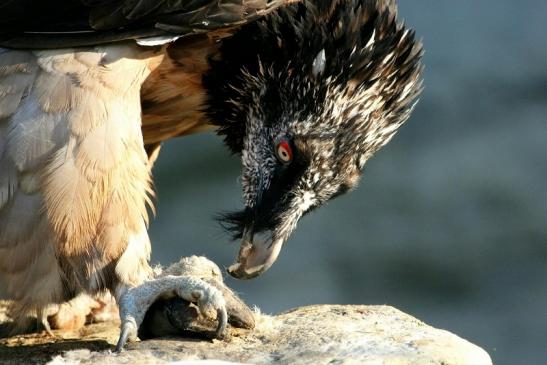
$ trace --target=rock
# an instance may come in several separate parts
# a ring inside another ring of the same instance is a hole
[[[256,326],[255,330],[230,329],[229,339],[208,341],[194,338],[161,338],[129,344],[122,354],[110,353],[118,335],[118,323],[92,324],[75,333],[63,333],[58,339],[39,334],[19,336],[0,339],[0,364],[34,364],[48,362],[52,365],[79,364],[160,364],[176,362],[182,364],[352,364],[419,365],[423,364],[464,365],[485,365],[492,364],[490,357],[483,349],[447,331],[436,329],[392,307],[387,306],[343,305],[315,305],[296,309],[274,316],[256,314]]]

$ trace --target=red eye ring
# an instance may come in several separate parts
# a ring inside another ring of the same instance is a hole
[[[290,163],[292,161],[293,155],[292,149],[287,139],[283,138],[277,143],[275,153],[278,160],[283,163],[286,164]]]

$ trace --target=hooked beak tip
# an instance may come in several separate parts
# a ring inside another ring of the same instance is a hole
[[[227,271],[229,275],[237,279],[243,280],[247,280],[252,279],[258,276],[262,273],[268,269],[261,265],[247,269],[240,263],[235,263],[228,268]]]
[[[246,280],[254,278],[260,275],[269,269],[276,260],[283,244],[283,239],[275,239],[272,243],[270,240],[264,241],[248,239],[249,235],[244,235],[238,257],[237,262],[229,267],[226,271],[233,277],[239,279]]]

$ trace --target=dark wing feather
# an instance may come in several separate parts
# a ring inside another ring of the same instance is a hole
[[[257,18],[284,4],[295,0],[47,0],[0,0],[0,46],[15,48],[57,48],[92,45],[130,39],[164,36],[183,36],[240,25]]]

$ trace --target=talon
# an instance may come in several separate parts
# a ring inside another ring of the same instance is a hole
[[[128,339],[135,337],[134,335],[136,331],[135,325],[131,322],[125,322],[125,321],[122,323],[120,336],[115,349],[114,352],[117,353],[121,353],[122,350],[126,343],[127,343]]]
[[[117,353],[121,353],[125,344],[127,341],[128,335],[128,331],[123,329],[120,335],[120,336],[115,349],[114,352]]]
[[[224,336],[226,330],[228,319],[228,317],[227,312],[225,307],[224,307],[217,309],[217,313],[218,325],[215,334],[217,338],[222,339]]]

